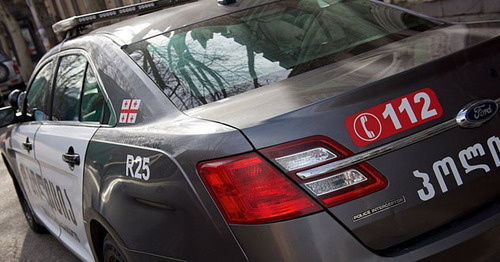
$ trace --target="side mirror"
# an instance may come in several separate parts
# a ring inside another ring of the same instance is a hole
[[[9,125],[15,122],[16,118],[16,111],[13,107],[9,106],[1,108],[0,109],[0,127],[4,127]]]
[[[22,106],[22,104],[26,95],[26,93],[18,89],[14,90],[9,94],[8,99],[9,104],[16,110],[20,109]]]

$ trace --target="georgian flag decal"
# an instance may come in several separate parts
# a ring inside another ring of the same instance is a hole
[[[135,123],[141,101],[140,99],[124,99],[122,103],[122,105],[119,119],[119,123]]]

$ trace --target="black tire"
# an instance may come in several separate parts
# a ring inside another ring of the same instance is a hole
[[[122,251],[121,251],[119,246],[109,233],[107,233],[104,239],[103,244],[103,261],[106,262],[126,262],[125,256],[124,256]]]
[[[8,80],[9,78],[9,71],[7,67],[2,63],[0,63],[0,83],[2,83]]]
[[[44,234],[48,232],[46,228],[38,222],[31,208],[24,197],[24,195],[20,192],[18,192],[18,196],[24,215],[27,222],[29,226],[32,231],[38,234]]]

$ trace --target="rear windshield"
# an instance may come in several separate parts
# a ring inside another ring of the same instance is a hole
[[[434,23],[398,10],[368,1],[358,0],[347,1],[331,0],[302,0],[300,1],[282,1],[245,10],[172,31],[126,46],[124,49],[129,55],[154,81],[180,110],[185,110],[220,100],[277,82],[294,76],[394,42],[434,27]]]

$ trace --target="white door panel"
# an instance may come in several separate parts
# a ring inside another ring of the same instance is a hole
[[[56,222],[61,226],[61,231],[60,238],[84,260],[93,260],[92,255],[85,231],[83,219],[82,199],[83,187],[83,171],[85,156],[89,141],[97,129],[97,127],[74,126],[65,125],[61,122],[52,124],[44,124],[38,130],[35,143],[36,147],[36,156],[39,163],[42,175],[54,183],[57,197]],[[65,162],[63,156],[64,154],[69,155],[79,156],[79,164],[72,164]]]
[[[60,231],[60,227],[54,222],[56,205],[55,207],[54,195],[51,184],[46,178],[41,175],[40,167],[38,162],[35,158],[35,134],[41,124],[35,123],[26,123],[13,128],[11,135],[11,146],[15,153],[16,163],[16,167],[21,177],[21,183],[27,198],[33,210],[44,225],[55,235],[59,235]]]

